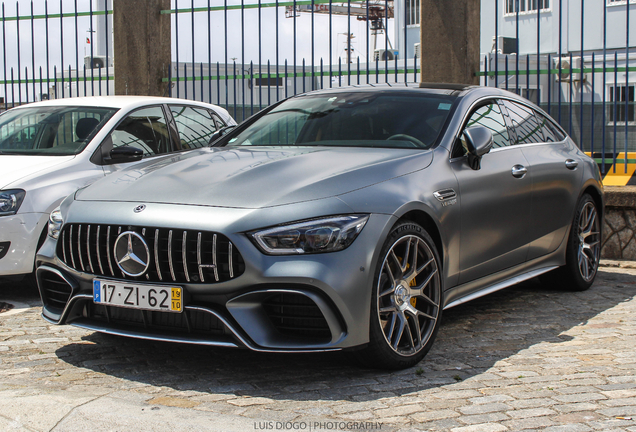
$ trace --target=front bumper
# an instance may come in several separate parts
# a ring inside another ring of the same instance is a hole
[[[40,213],[33,213],[19,214],[0,217],[0,242],[4,247],[0,254],[0,277],[27,274],[31,273],[33,269],[37,246],[40,236],[48,221],[48,215]]]
[[[361,233],[349,248],[335,253],[291,256],[268,256],[261,253],[244,234],[219,230],[221,234],[227,236],[244,259],[244,272],[235,278],[217,283],[178,283],[184,290],[184,312],[180,314],[130,309],[95,304],[92,299],[93,275],[90,271],[79,271],[66,264],[56,253],[56,241],[48,238],[37,256],[37,279],[44,306],[43,317],[52,323],[73,325],[97,331],[145,339],[230,347],[244,347],[258,351],[320,351],[350,348],[368,343],[368,328],[374,264],[377,260],[376,254],[390,226],[392,216],[372,215]]]

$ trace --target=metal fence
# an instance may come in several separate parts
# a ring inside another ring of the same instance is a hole
[[[239,121],[282,98],[314,89],[360,84],[418,82],[420,78],[419,0],[305,0],[264,2],[259,0],[172,0],[171,9],[160,12],[172,16],[172,66],[164,81],[168,95],[211,102],[225,107]],[[636,32],[629,30],[636,8],[636,0],[485,0],[481,2],[481,84],[511,90],[539,104],[554,117],[584,150],[597,156],[602,169],[628,173],[636,163]],[[35,2],[20,0],[2,3],[2,78],[0,82],[1,106],[5,108],[42,99],[107,94],[113,94],[112,0],[47,0]]]
[[[603,172],[623,174],[617,185],[629,181],[636,168],[636,118],[635,97],[636,75],[636,33],[630,32],[636,12],[636,0],[507,0],[482,3],[481,42],[481,84],[489,86],[496,86],[518,93],[537,103],[562,125],[582,149],[596,157]],[[605,184],[614,184],[612,179],[607,179]]]

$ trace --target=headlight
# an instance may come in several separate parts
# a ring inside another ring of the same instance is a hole
[[[23,201],[26,194],[25,190],[16,189],[14,190],[10,190],[0,191],[0,216],[3,216],[16,214]]]
[[[345,249],[354,241],[367,222],[369,215],[347,215],[307,221],[268,229],[251,233],[252,238],[263,252],[270,255],[280,255],[333,252]]]
[[[48,228],[48,234],[51,238],[56,239],[59,237],[59,234],[63,224],[63,218],[59,207],[52,211],[49,217]]]

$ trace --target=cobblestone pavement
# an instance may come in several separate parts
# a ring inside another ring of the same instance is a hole
[[[0,430],[35,431],[201,431],[312,430],[453,431],[636,431],[636,268],[602,267],[594,287],[583,293],[569,293],[550,290],[537,282],[526,283],[446,311],[438,338],[429,355],[416,367],[395,373],[360,368],[344,354],[280,355],[142,341],[93,333],[68,326],[53,326],[42,320],[36,291],[10,285],[0,285],[0,299],[30,304],[22,313],[0,314]]]

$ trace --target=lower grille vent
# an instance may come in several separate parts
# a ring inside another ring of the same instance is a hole
[[[290,293],[281,293],[269,297],[262,303],[265,310],[272,323],[277,330],[284,335],[293,336],[308,337],[327,342],[331,340],[331,332],[326,320],[321,311],[314,301],[302,294]]]
[[[121,324],[142,329],[167,331],[179,333],[183,333],[207,335],[221,335],[225,334],[225,326],[212,314],[199,311],[186,310],[182,313],[174,313],[154,311],[146,311],[109,306],[98,305],[89,303],[89,318],[96,321],[107,322],[114,324]]]
[[[62,278],[58,275],[48,271],[46,271],[41,274],[40,279],[42,296],[44,304],[52,311],[58,313],[62,312],[72,293],[72,287]]]

